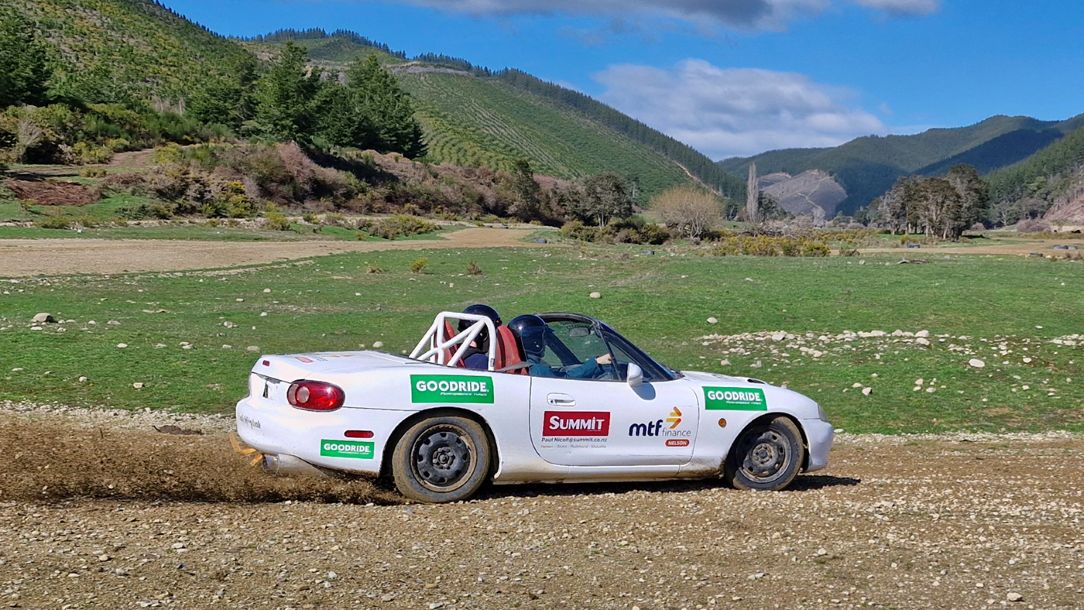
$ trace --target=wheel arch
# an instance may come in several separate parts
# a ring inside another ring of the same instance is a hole
[[[391,458],[395,448],[403,434],[412,426],[420,421],[431,417],[450,416],[458,416],[470,419],[481,425],[486,435],[492,455],[490,471],[487,475],[487,480],[491,480],[499,467],[500,461],[499,448],[491,427],[484,417],[477,412],[461,408],[440,406],[426,409],[412,414],[397,425],[385,444],[382,453],[380,472],[380,477],[386,478],[391,476]]]
[[[804,450],[802,463],[800,467],[800,472],[804,472],[808,466],[809,456],[809,444],[806,432],[802,424],[800,419],[789,413],[780,411],[766,413],[749,421],[735,437],[735,441],[731,446],[727,453],[726,460],[731,459],[731,455],[737,445],[736,441],[746,430],[755,425],[762,423],[766,423],[777,418],[782,417],[790,420],[797,428],[800,434]]]

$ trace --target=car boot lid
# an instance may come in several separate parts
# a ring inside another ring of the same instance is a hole
[[[399,356],[373,351],[358,351],[356,352],[327,352],[281,355],[265,355],[258,360],[251,371],[255,374],[285,381],[291,381],[299,379],[326,379],[330,377],[412,365],[426,366],[426,363]]]

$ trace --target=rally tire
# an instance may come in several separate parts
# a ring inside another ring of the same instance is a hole
[[[787,417],[777,417],[768,421],[756,422],[744,430],[737,438],[724,465],[724,480],[736,489],[776,491],[786,488],[797,477],[805,458],[805,448],[800,431],[795,423]]]
[[[446,415],[426,418],[410,426],[399,438],[393,450],[391,469],[396,488],[403,496],[419,502],[436,503],[460,501],[472,497],[487,480],[491,467],[492,452],[488,436],[482,425],[470,418]]]

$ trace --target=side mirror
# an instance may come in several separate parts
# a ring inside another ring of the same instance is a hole
[[[643,371],[639,366],[633,363],[629,363],[627,367],[627,383],[632,387],[640,386],[643,382]]]

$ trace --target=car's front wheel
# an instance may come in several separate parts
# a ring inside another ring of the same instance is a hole
[[[395,445],[392,458],[392,473],[397,488],[401,494],[416,501],[433,503],[457,501],[469,498],[484,484],[490,471],[491,451],[488,437],[482,426],[474,420],[457,416],[437,416],[421,420],[406,430]]]
[[[724,474],[726,481],[737,489],[767,490],[774,491],[786,488],[798,474],[805,457],[805,449],[800,432],[794,422],[786,417],[777,417],[769,421],[755,423],[742,432],[737,439],[725,463]]]

